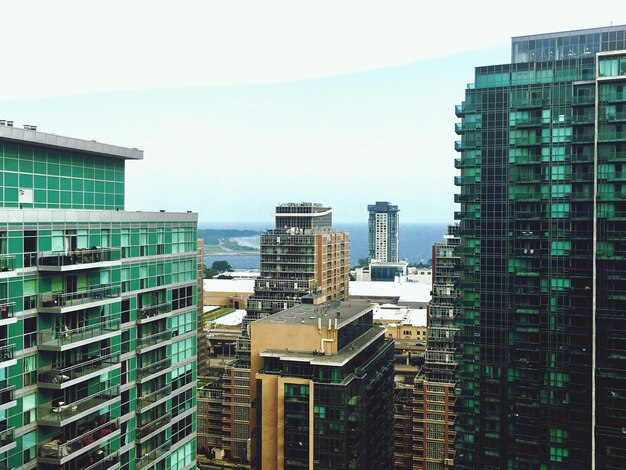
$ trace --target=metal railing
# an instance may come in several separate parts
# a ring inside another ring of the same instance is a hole
[[[137,338],[136,347],[138,349],[146,348],[150,346],[153,346],[166,341],[170,340],[172,336],[172,330],[167,330],[162,332],[161,332],[145,337],[141,337]]]
[[[137,369],[137,378],[142,379],[158,372],[166,369],[171,366],[171,356],[153,363],[146,366],[142,366]]]
[[[120,297],[120,284],[101,284],[99,285],[93,285],[88,289],[76,292],[66,293],[51,293],[53,292],[39,294],[38,303],[39,308],[46,308],[63,307],[86,304],[96,302],[108,298]]]
[[[71,403],[60,402],[57,400],[47,402],[38,406],[38,421],[41,423],[52,423],[58,425],[64,420],[71,418],[82,412],[95,408],[119,396],[119,385],[115,385],[92,395],[75,401]]]
[[[59,384],[67,381],[76,379],[99,370],[118,364],[120,361],[120,353],[113,353],[102,356],[91,357],[77,364],[63,368],[57,368],[50,366],[40,369],[38,373],[38,383]]]
[[[140,320],[144,320],[150,318],[156,317],[163,314],[171,312],[172,308],[172,302],[166,302],[160,304],[149,306],[145,306],[137,309],[137,318]]]
[[[39,444],[38,449],[38,455],[43,458],[54,459],[59,460],[72,455],[74,453],[116,431],[118,427],[116,418],[115,420],[98,426],[85,432],[82,434],[67,441],[62,433],[57,435],[48,441]]]
[[[39,253],[38,263],[40,268],[47,266],[58,267],[93,263],[111,261],[117,261],[121,259],[121,252],[120,248],[96,248],[92,249],[77,249],[69,252],[61,251],[43,252]]]
[[[2,300],[1,302],[0,300],[0,320],[2,320],[9,319],[14,317],[14,310],[15,302],[7,302],[6,300]]]
[[[15,428],[16,427],[0,427],[0,447],[3,447],[10,444],[14,442],[15,438],[14,434]]]
[[[92,465],[83,469],[84,470],[104,470],[109,469],[115,466],[119,461],[119,452],[106,456],[108,449],[101,449],[93,453],[93,458],[96,462]]]
[[[0,362],[6,361],[14,359],[15,349],[15,344],[9,344],[5,342],[7,341],[0,341]]]
[[[0,404],[3,405],[10,402],[14,400],[14,395],[15,385],[9,385],[9,381],[5,379],[0,381]]]
[[[15,255],[13,254],[2,254],[4,255],[0,255],[0,272],[4,272],[13,271],[15,270]]]
[[[171,395],[172,389],[171,384],[166,386],[148,394],[145,394],[137,398],[137,402],[136,407],[138,412],[152,404],[157,402]]]
[[[140,424],[137,429],[137,435],[139,439],[142,439],[168,423],[171,418],[171,413],[169,412],[164,415],[157,417],[151,421],[145,424]]]
[[[171,445],[169,441],[162,444],[158,447],[151,451],[146,453],[139,458],[138,467],[140,469],[144,468],[157,459],[162,456],[166,454],[170,451]]]
[[[52,345],[61,346],[97,337],[112,332],[120,331],[120,319],[115,320],[111,320],[70,330],[53,327],[39,332],[38,337],[38,343],[40,346],[47,345]]]

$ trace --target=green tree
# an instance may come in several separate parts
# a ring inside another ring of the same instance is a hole
[[[357,265],[353,268],[358,268],[367,267],[369,264],[369,259],[367,258],[360,258],[357,263]]]
[[[214,261],[209,269],[205,264],[204,274],[204,279],[211,279],[221,274],[221,273],[233,271],[232,267],[225,259],[220,261]],[[219,276],[219,278],[225,278],[227,277]],[[227,278],[232,278],[231,276]]]

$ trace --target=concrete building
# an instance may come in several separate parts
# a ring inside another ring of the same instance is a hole
[[[254,293],[254,279],[204,279],[203,284],[203,293],[204,305],[217,305],[237,309],[246,309],[248,300]]]
[[[374,323],[382,325],[386,328],[386,337],[396,340],[422,341],[426,342],[427,332],[427,312],[426,308],[410,308],[392,304],[385,304],[381,305],[375,304],[374,311]]]
[[[196,435],[197,264],[197,214],[187,213],[124,211],[125,163],[144,158],[140,150],[38,132],[31,127],[19,129],[0,121],[0,157],[3,182],[0,215],[0,312],[0,468],[53,470],[94,469],[191,469],[195,467]]]
[[[392,205],[387,202],[378,202],[368,206],[369,217],[368,222],[368,257],[370,261],[376,260],[382,262],[399,262],[399,211],[397,205]]]
[[[256,397],[251,423],[255,455],[253,468],[279,470],[295,468],[326,470],[341,468],[368,470],[391,468],[393,460],[393,341],[385,339],[383,329],[373,324],[373,306],[364,302],[328,302],[320,305],[302,304],[251,323],[251,396]]]
[[[460,226],[462,275],[459,324],[461,405],[456,461],[459,468],[580,468],[623,469],[626,464],[626,323],[624,319],[626,271],[625,245],[626,221],[625,175],[626,25],[516,37],[512,38],[511,63],[475,68],[475,82],[466,89],[464,102],[456,108],[459,158],[456,162]]]
[[[444,237],[444,241],[433,245],[432,266],[433,275],[432,298],[428,308],[429,315],[428,336],[424,364],[414,381],[413,422],[413,451],[410,459],[405,458],[396,469],[445,469],[453,466],[455,454],[454,444],[456,436],[454,426],[456,421],[457,359],[455,355],[457,350],[456,337],[458,329],[454,322],[458,309],[458,283],[460,274],[458,226],[451,226]]]
[[[261,246],[260,277],[255,281],[254,294],[248,301],[248,312],[255,317],[289,308],[301,302],[303,296],[313,294],[322,302],[329,300],[347,300],[349,288],[349,234],[345,232],[333,232],[332,227],[332,208],[312,203],[290,203],[277,205],[275,216],[275,228],[262,233],[260,241]]]

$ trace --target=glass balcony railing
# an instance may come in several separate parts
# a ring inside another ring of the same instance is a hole
[[[14,359],[15,355],[15,344],[9,344],[5,341],[0,341],[0,367],[2,362],[10,361]]]
[[[168,453],[171,447],[171,442],[168,441],[162,444],[158,447],[153,450],[144,453],[138,460],[138,468],[142,469],[148,466],[153,462],[164,455]]]
[[[105,470],[115,468],[119,463],[119,453],[115,453],[107,456],[108,452],[108,449],[98,449],[97,451],[87,455],[87,461],[89,462],[93,461],[94,463],[85,468],[79,467],[83,470]]]
[[[171,417],[171,413],[166,413],[165,415],[159,416],[149,422],[144,423],[140,423],[137,429],[137,435],[138,439],[145,439],[149,435],[153,433],[165,425],[170,421]]]
[[[114,399],[119,397],[119,384],[103,390],[90,396],[68,403],[56,400],[45,403],[38,406],[38,424],[45,425],[60,426],[62,422],[76,418],[82,413],[88,411],[96,411],[106,403]]]
[[[15,269],[15,254],[4,254],[0,256],[0,274],[8,272],[13,272]]]
[[[166,331],[154,334],[149,336],[137,338],[136,347],[139,353],[143,349],[160,344],[171,339],[172,335],[172,330],[166,330]]]
[[[0,448],[7,446],[15,442],[15,434],[14,436],[15,427],[10,427],[0,426]]]
[[[13,318],[14,316],[14,312],[15,302],[8,302],[5,300],[0,300],[0,320],[8,320]]]
[[[93,429],[88,429],[77,436],[69,439],[61,432],[48,441],[39,444],[38,449],[38,454],[40,458],[48,460],[59,461],[74,457],[84,453],[95,443],[115,432],[118,428],[118,424],[117,419],[99,425],[95,419]],[[97,418],[103,419],[102,415]]]
[[[38,263],[40,270],[44,270],[48,267],[58,268],[62,267],[73,266],[79,267],[83,265],[102,262],[117,261],[121,259],[121,248],[93,248],[91,249],[78,249],[70,252],[60,251],[45,252],[39,253]]]
[[[0,380],[0,406],[8,403],[14,400],[14,396],[15,386],[8,383],[8,380]]]
[[[50,308],[60,308],[74,306],[80,306],[101,301],[106,299],[120,297],[120,286],[111,284],[92,285],[89,289],[76,292],[68,293],[51,293],[53,292],[39,294],[38,303],[38,307],[43,309]]]
[[[171,365],[171,356],[153,363],[146,366],[142,366],[137,369],[137,379],[141,380],[149,376],[169,368]]]
[[[62,384],[88,375],[115,365],[120,363],[120,353],[108,353],[104,355],[91,356],[80,362],[69,367],[61,368],[57,368],[52,366],[48,366],[40,369],[38,373],[38,382],[39,386]]]
[[[172,311],[172,306],[171,302],[167,302],[154,305],[137,308],[137,319],[139,322],[154,319],[164,314],[168,313]]]
[[[170,396],[172,391],[171,385],[168,385],[153,392],[145,393],[138,397],[136,407],[138,412],[142,412],[142,410],[147,408],[152,405]]]
[[[68,329],[55,327],[43,330],[38,333],[38,344],[41,349],[45,349],[48,347],[60,347],[86,340],[93,339],[114,332],[120,332],[120,319],[116,320],[111,320],[70,330]]]

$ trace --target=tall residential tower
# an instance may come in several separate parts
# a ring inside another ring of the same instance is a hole
[[[388,202],[378,202],[368,206],[369,217],[368,222],[368,257],[370,261],[395,262],[399,260],[398,250],[399,228],[399,210],[397,205],[392,205]]]
[[[467,88],[464,102],[455,109],[462,121],[455,126],[462,139],[457,142],[458,193],[462,265],[459,332],[462,415],[456,461],[461,468],[555,469],[589,468],[616,469],[626,467],[626,238],[626,25],[512,38],[512,63],[475,68],[475,83]]]
[[[30,127],[17,129],[0,120],[0,153],[2,184],[0,207],[0,468],[55,470],[98,469],[190,469],[195,467],[197,291],[197,214],[183,213],[124,211],[125,162],[143,158],[143,151],[39,132]]]

